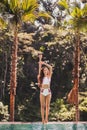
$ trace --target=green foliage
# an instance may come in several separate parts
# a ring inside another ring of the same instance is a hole
[[[9,106],[5,105],[1,102],[0,103],[0,121],[8,121],[9,120],[8,107]]]
[[[71,16],[74,18],[80,18],[84,15],[83,14],[82,10],[77,7],[75,7],[71,13]]]
[[[22,15],[22,20],[26,22],[26,21],[30,21],[33,22],[37,17],[36,13],[37,15],[38,13],[37,14],[36,10],[38,7],[38,5],[37,0],[25,0],[21,2],[22,8],[23,11],[24,9],[23,17]]]
[[[45,48],[46,47],[42,46],[40,47],[40,51],[44,52]]]
[[[82,8],[79,2],[73,2],[73,3],[69,5],[69,1],[68,3],[66,0],[62,0],[58,2],[58,3],[61,8],[59,9],[61,9],[68,12],[68,15],[66,12],[66,18],[70,19],[66,22],[68,23],[67,26],[69,24],[74,30],[77,29],[80,31],[87,31],[87,4],[85,4]]]
[[[50,120],[63,121],[69,121],[74,120],[75,116],[75,108],[70,105],[65,101],[63,99],[67,98],[67,95],[70,89],[72,88],[73,84],[73,77],[72,73],[73,67],[73,56],[75,41],[76,43],[75,38],[73,33],[71,29],[66,29],[66,28],[58,30],[58,28],[53,29],[53,26],[49,25],[43,25],[44,30],[45,31],[41,32],[37,30],[33,31],[30,33],[26,33],[26,28],[24,31],[22,27],[22,29],[19,34],[18,35],[19,42],[18,57],[18,72],[17,74],[18,78],[16,102],[16,107],[15,120],[18,121],[40,121],[41,119],[40,111],[39,98],[39,91],[37,87],[37,83],[38,63],[38,52],[41,51],[44,53],[43,60],[48,60],[46,61],[53,65],[53,71],[51,87],[52,91],[52,101],[50,115]],[[5,69],[6,61],[5,54],[7,53],[7,66],[6,82],[5,89],[4,102],[7,104],[9,101],[9,88],[10,66],[10,59],[11,51],[13,40],[13,35],[8,33],[4,34],[4,32],[0,33],[0,69],[0,78],[1,82],[4,81]],[[86,61],[87,47],[86,42],[87,44],[87,34],[81,33],[80,32],[81,40],[81,52],[80,77],[80,91],[86,91],[87,78],[87,65]],[[11,6],[15,5],[14,11],[9,12],[12,13],[17,10],[20,14],[22,13],[24,21],[30,20],[31,18],[32,22],[36,17],[37,19],[38,15],[36,11],[32,14],[33,9],[37,7],[38,6],[36,3],[36,7],[33,3],[32,8],[29,3],[25,4],[27,3],[21,5],[25,11],[25,13],[20,11],[19,4],[17,4],[21,1],[13,1],[13,3],[11,3]],[[87,10],[86,11],[87,5],[85,5],[83,9],[78,8],[78,7],[71,9],[72,17],[73,15],[72,23],[69,24],[76,28],[77,25],[82,26],[86,27],[86,23],[85,26],[84,26],[83,22],[87,23],[86,22]],[[84,116],[87,111],[86,107],[87,103],[86,95],[83,94],[83,98],[80,94],[80,106],[79,106],[81,114],[81,120],[87,120]],[[30,25],[32,24],[28,24],[27,29],[32,26]],[[69,7],[67,5],[64,9]],[[26,0],[26,3],[30,1]],[[42,14],[43,18],[45,14]],[[41,14],[39,13],[40,17],[41,17]],[[18,17],[20,16],[17,13]],[[29,15],[28,11],[30,11]],[[32,0],[31,5],[33,2]],[[46,16],[49,17],[49,15]],[[62,2],[64,5],[63,1]],[[34,15],[35,12],[35,17]]]
[[[38,16],[44,18],[44,19],[48,19],[48,21],[51,17],[49,12],[42,11],[40,12],[39,12]]]
[[[67,102],[66,102],[62,99],[57,99],[55,102],[51,103],[50,118],[50,120],[59,121],[71,121],[75,120],[75,107],[71,105],[67,104]],[[79,106],[80,116],[80,120],[82,120],[86,121],[87,119],[86,120],[87,108],[87,98],[84,98],[87,96],[87,92],[80,92],[79,98],[80,100]]]
[[[75,7],[71,13],[71,16],[74,18],[70,20],[71,25],[74,27],[79,29],[80,30],[84,30],[84,27],[86,31],[87,25],[87,8],[86,10],[87,7],[85,6],[84,5],[83,9],[81,9],[77,7]]]
[[[18,7],[19,9],[20,7],[20,0],[19,1],[15,0],[12,1],[10,0],[9,1],[7,0],[8,5],[9,3],[10,8],[13,12],[14,14]]]
[[[5,29],[6,25],[5,20],[4,22],[3,18],[0,17],[0,30],[3,29]]]
[[[32,3],[31,0],[22,0],[24,1],[18,0],[20,1],[16,0],[11,0],[13,1],[9,0],[4,0],[3,2],[1,1],[0,3],[3,5],[4,9],[4,11],[2,7],[1,13],[2,12],[3,13],[4,12],[5,15],[7,13],[11,16],[10,21],[10,22],[15,24],[19,24],[23,21],[34,21],[36,18],[36,13],[35,15],[36,10],[38,7],[38,5],[37,0],[32,0]],[[7,18],[8,20],[8,17]]]
[[[61,10],[64,10],[69,8],[69,6],[67,2],[67,0],[61,0],[58,2],[58,6],[59,5]]]
[[[82,111],[87,112],[87,92],[80,92],[80,107],[79,105],[80,111]],[[84,97],[85,97],[85,98],[84,99]]]
[[[79,104],[80,116],[80,120],[83,121],[83,120],[86,121],[87,119],[87,115],[86,117],[87,113],[87,91],[83,92],[80,92],[79,101],[80,103]]]
[[[50,120],[61,121],[67,121],[74,120],[75,116],[75,108],[71,108],[71,110],[69,104],[64,103],[64,100],[62,99],[57,99],[56,101],[51,104],[51,109]]]
[[[73,53],[75,41],[74,40],[74,34],[68,30],[56,30],[52,28],[54,27],[45,26],[44,33],[39,33],[39,36],[35,33],[28,33],[30,34],[20,32],[18,36],[19,41],[18,62],[18,72],[17,74],[18,78],[16,102],[16,109],[15,120],[18,121],[40,121],[41,119],[40,113],[39,96],[39,91],[36,84],[37,83],[38,63],[38,53],[39,51],[43,51],[44,55],[43,60],[46,60],[53,65],[53,71],[51,87],[52,91],[52,102],[50,114],[50,120],[58,120],[65,121],[74,120],[75,114],[75,108],[71,106],[64,101],[63,102],[63,98],[67,98],[67,94],[70,90],[71,89],[73,84],[72,82],[73,76],[72,78],[73,62]],[[0,60],[1,58],[0,65],[0,72],[2,76],[0,76],[0,80],[3,81],[4,71],[5,73],[5,67],[6,61],[3,59],[5,59],[4,52],[7,52],[7,64],[8,66],[6,78],[5,95],[4,99],[6,104],[9,102],[9,78],[10,74],[9,72],[11,48],[13,40],[13,36],[8,33],[2,34],[4,33],[1,33],[0,42]],[[83,73],[86,76],[87,69],[86,66],[85,58],[82,58],[86,56],[86,44],[87,40],[86,38],[86,34],[82,33],[81,34],[81,42],[85,43],[80,47],[82,48],[81,53],[81,63],[80,68],[81,66],[80,74],[81,72],[80,83],[80,91],[86,91],[86,81],[85,79],[83,83]],[[81,114],[84,110],[86,108],[84,106],[85,104],[81,105],[85,108],[81,108]],[[86,96],[87,95],[83,95],[83,98],[81,99],[81,103]],[[84,120],[84,116],[82,115],[81,117],[83,121]]]
[[[22,9],[26,11],[24,12],[30,12],[31,13],[35,11],[36,8],[37,10],[38,6],[37,0],[23,0],[22,2],[21,0]]]
[[[23,105],[21,106],[18,105],[18,111],[15,112],[18,112],[16,116],[16,120],[19,121],[19,120],[22,121],[26,121],[31,122],[32,121],[33,122],[41,120],[40,111],[40,110],[37,105],[35,105],[31,103],[27,102],[27,105],[25,102],[23,107]]]
[[[7,15],[7,20],[8,18],[7,13],[12,17],[8,19],[10,19],[9,22],[12,23],[19,25],[22,23],[20,22],[25,22],[27,21],[34,22],[36,18],[40,17],[49,18],[50,18],[50,15],[47,15],[49,14],[45,12],[41,12],[37,11],[39,7],[38,1],[36,0],[11,0],[13,1],[9,0],[5,0],[3,1],[0,2],[1,5],[2,3],[3,7],[1,10],[2,14],[4,12],[5,16],[6,14],[5,18]],[[4,7],[4,10],[3,9]]]

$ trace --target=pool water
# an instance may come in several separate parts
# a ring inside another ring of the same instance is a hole
[[[22,124],[24,123],[18,124],[0,124],[0,130],[87,130],[87,123],[76,123],[78,124],[74,123],[70,123],[66,122],[68,123],[49,123],[44,125],[40,123],[28,123],[24,124],[26,123]]]

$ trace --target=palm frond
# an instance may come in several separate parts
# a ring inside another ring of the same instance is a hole
[[[30,13],[34,12],[36,8],[37,10],[38,6],[37,0],[23,0],[21,4],[22,6],[22,11],[23,9],[25,13],[29,12]]]
[[[75,7],[71,13],[71,16],[74,18],[81,18],[83,15],[83,11],[77,7]]]
[[[74,8],[70,15],[71,15],[72,18],[70,19],[69,24],[71,24],[71,26],[75,29],[76,28],[82,31],[86,31],[87,29],[87,5],[85,5],[82,9],[77,7]]]
[[[9,3],[12,10],[12,8],[15,9],[13,8],[18,7],[19,4],[17,4],[21,1],[19,0],[20,1],[16,0],[10,0]]]
[[[6,23],[0,16],[0,29],[2,29],[6,27]]]
[[[36,12],[36,11],[38,7],[38,5],[37,0],[23,0],[21,3],[21,9],[23,10],[23,14],[22,19],[24,21],[29,21],[34,22],[34,21],[38,16],[38,12]]]
[[[19,0],[9,0],[10,11],[11,9],[13,13],[15,13],[20,10],[21,6],[21,1]]]
[[[22,19],[24,22],[31,21],[29,22],[34,22],[37,17],[32,13],[27,14],[25,16],[25,13],[22,17]]]
[[[50,17],[52,16],[48,13],[44,12],[39,12],[38,15],[38,17],[42,17],[48,19],[52,18]]]
[[[67,0],[60,0],[58,3],[59,6],[61,10],[64,10],[69,8],[69,6],[67,2]]]
[[[46,19],[50,19],[51,18],[50,14],[49,14],[45,12],[34,13],[36,12],[32,13],[27,13],[22,16],[22,20],[24,21],[28,21],[32,22],[36,21],[34,20],[40,17],[42,17]]]
[[[78,19],[74,18],[73,20],[73,18],[69,20],[68,24],[70,24],[70,26],[74,29],[78,29],[78,30],[87,32],[87,18],[76,18]]]
[[[1,0],[0,3],[4,6],[5,12],[7,12],[14,13],[15,11],[14,12],[15,8],[19,7],[17,6],[21,4],[17,4],[21,1],[19,0],[2,0],[4,1]]]

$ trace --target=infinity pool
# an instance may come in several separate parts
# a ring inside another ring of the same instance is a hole
[[[9,124],[4,124],[0,123],[0,130],[87,130],[87,123],[86,122],[84,123],[77,123],[77,124],[72,122],[62,123],[64,122],[60,123],[49,123],[44,125],[39,122],[40,123],[9,123],[11,124],[7,123]]]

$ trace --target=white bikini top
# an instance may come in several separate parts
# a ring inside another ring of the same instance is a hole
[[[51,78],[45,77],[44,76],[42,84],[46,84],[49,85],[51,80]]]

